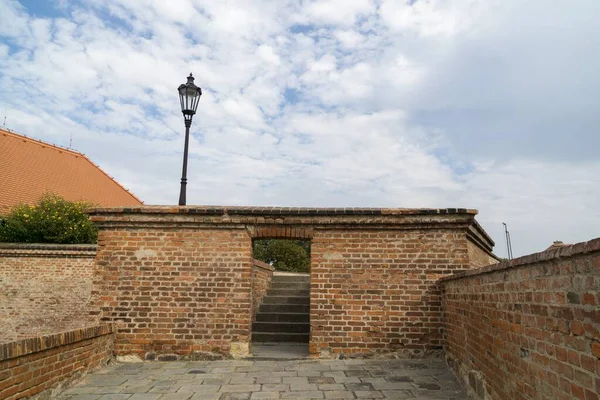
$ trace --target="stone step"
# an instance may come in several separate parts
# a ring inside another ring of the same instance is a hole
[[[284,289],[275,288],[271,287],[267,292],[267,296],[292,296],[309,297],[310,295],[310,291],[311,290],[302,288],[303,289],[298,289],[282,288]]]
[[[279,343],[283,342],[302,343],[309,343],[309,333],[292,333],[270,332],[252,332],[252,341],[261,343],[270,342],[274,342]]]
[[[259,312],[256,317],[256,322],[310,322],[310,313],[271,313]]]
[[[287,333],[310,333],[310,324],[305,322],[253,322],[253,332],[258,333],[256,332]]]
[[[306,305],[310,304],[310,297],[306,296],[275,296],[267,295],[263,297],[262,304],[297,304]]]
[[[271,282],[270,288],[279,290],[282,289],[303,290],[310,290],[310,284],[308,283],[300,283],[278,282]]]
[[[310,276],[308,275],[273,275],[272,278],[272,282],[277,283],[310,283]]]
[[[310,304],[266,304],[263,302],[260,306],[259,313],[304,313],[306,314],[310,313]]]

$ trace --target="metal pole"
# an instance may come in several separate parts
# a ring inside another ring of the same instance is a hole
[[[191,117],[190,120],[185,120],[185,125],[186,129],[185,138],[184,152],[183,159],[183,166],[181,182],[180,194],[179,201],[179,205],[186,205],[186,196],[187,174],[187,162],[188,156],[189,134],[189,129],[191,125]]]

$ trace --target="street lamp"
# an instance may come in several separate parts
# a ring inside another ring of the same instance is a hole
[[[187,166],[189,138],[189,129],[191,125],[193,116],[196,112],[199,100],[202,94],[201,88],[197,87],[194,83],[194,78],[190,72],[190,74],[186,83],[179,86],[178,89],[183,116],[186,129],[183,162],[183,169],[182,173],[180,194],[179,201],[179,205],[186,205]]]

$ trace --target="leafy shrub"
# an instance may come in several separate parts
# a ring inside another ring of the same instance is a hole
[[[305,272],[309,272],[310,268],[310,241],[278,239],[263,239],[254,241],[253,250],[253,256],[254,258],[272,265],[277,271]]]
[[[43,195],[36,205],[21,204],[15,207],[7,216],[2,218],[0,225],[0,242],[29,243],[55,243],[64,244],[97,243],[97,229],[83,210],[93,206],[93,204],[80,201],[76,202],[68,201],[57,195],[51,194]]]

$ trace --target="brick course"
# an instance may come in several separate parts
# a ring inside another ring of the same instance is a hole
[[[26,398],[48,398],[64,389],[90,371],[105,365],[112,359],[114,338],[112,325],[95,326],[61,333],[0,344],[0,399],[7,400]]]
[[[589,242],[542,252],[476,270],[470,270],[442,280],[445,336],[445,349],[449,362],[477,399],[573,399],[596,400],[600,391],[600,262],[600,238]]]
[[[0,243],[0,319],[2,326],[0,330],[0,343],[7,342],[23,338],[45,335],[87,326],[91,323],[88,307],[89,305],[96,250],[95,245],[45,245]]]
[[[439,277],[471,267],[467,243],[474,240],[489,253],[494,243],[473,220],[477,211],[464,209],[329,209],[250,207],[187,207],[147,206],[142,207],[90,210],[91,218],[100,228],[96,275],[93,293],[94,316],[99,320],[118,323],[116,349],[117,355],[136,354],[145,357],[195,357],[195,353],[209,352],[237,356],[248,354],[251,323],[262,278],[255,274],[254,296],[252,280],[251,240],[255,238],[311,239],[311,355],[315,357],[344,354],[398,353],[409,356],[420,356],[439,352],[441,345],[441,318]]]

